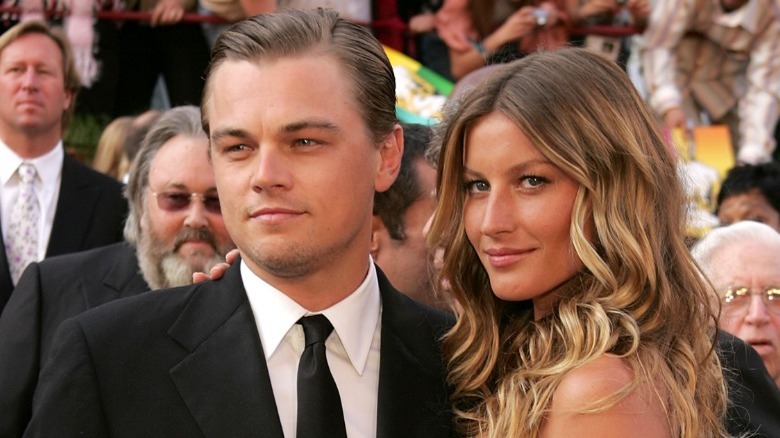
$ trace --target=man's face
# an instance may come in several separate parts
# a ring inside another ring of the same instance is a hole
[[[149,185],[145,194],[145,210],[142,220],[142,231],[139,243],[140,263],[146,263],[144,273],[153,288],[170,287],[191,283],[192,272],[208,272],[212,265],[224,261],[225,253],[233,247],[220,212],[214,208],[213,200],[217,193],[212,168],[208,160],[208,141],[204,138],[192,138],[179,135],[168,140],[157,153],[152,162],[149,177]],[[186,206],[182,201],[179,205],[171,200],[179,201],[193,193],[203,194],[212,200],[207,202],[197,195]]]
[[[745,220],[750,220],[766,224],[780,232],[780,212],[776,211],[760,190],[756,188],[743,193],[728,196],[723,199],[718,209],[718,219],[723,226]]]
[[[416,300],[435,307],[446,307],[443,300],[438,299],[434,296],[431,276],[432,272],[432,254],[427,245],[424,229],[427,222],[434,212],[436,205],[435,191],[436,177],[436,170],[423,159],[416,159],[413,164],[417,181],[423,195],[409,206],[403,214],[403,223],[405,239],[401,241],[391,238],[387,228],[382,227],[375,231],[378,235],[377,250],[375,254],[375,260],[392,284],[400,291]]]
[[[284,58],[266,63],[227,61],[213,73],[210,100],[207,110],[211,133],[211,153],[226,224],[244,260],[254,273],[289,295],[300,284],[316,284],[320,294],[346,287],[356,287],[365,276],[368,263],[373,190],[386,190],[395,179],[402,149],[401,128],[378,146],[370,139],[366,125],[356,109],[350,79],[331,56],[310,54],[304,57]]]
[[[20,135],[60,134],[62,113],[70,106],[72,94],[64,88],[63,61],[61,51],[55,42],[46,35],[35,33],[30,33],[20,37],[7,46],[0,54],[0,135],[8,138],[14,134]]]
[[[723,300],[723,292],[730,288],[746,287],[754,294],[742,300],[736,300],[728,304],[722,301],[723,307],[720,320],[723,329],[751,344],[761,356],[769,373],[778,385],[780,385],[780,314],[775,307],[771,306],[758,294],[768,288],[780,286],[780,264],[776,256],[780,250],[780,246],[775,242],[751,241],[741,241],[729,246],[715,254],[711,260],[712,275],[710,279]]]

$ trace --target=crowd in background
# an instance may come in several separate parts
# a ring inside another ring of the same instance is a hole
[[[68,141],[85,158],[93,157],[97,136],[114,118],[137,115],[147,110],[198,103],[202,90],[202,78],[214,40],[230,23],[250,15],[286,8],[331,7],[344,17],[371,28],[383,44],[405,52],[441,76],[454,81],[486,65],[510,61],[539,50],[552,50],[569,45],[588,47],[621,64],[669,131],[677,129],[689,134],[696,126],[727,124],[737,162],[755,164],[772,160],[776,141],[778,61],[775,44],[777,5],[768,0],[752,1],[697,2],[593,0],[541,1],[494,0],[481,2],[458,0],[413,2],[393,0],[359,1],[185,1],[142,1],[93,4],[91,0],[77,0],[52,4],[33,1],[17,2],[22,14],[6,13],[0,30],[19,20],[56,12],[52,20],[63,24],[74,48],[74,57],[83,84],[76,110],[76,125]],[[95,19],[99,11],[145,12],[141,19]],[[79,138],[81,125],[86,125],[88,139]]]

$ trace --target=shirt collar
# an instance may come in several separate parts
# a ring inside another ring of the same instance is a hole
[[[321,312],[329,319],[351,362],[357,373],[361,376],[365,368],[375,330],[379,321],[381,302],[375,266],[370,261],[368,273],[363,281],[354,292],[340,302]],[[263,347],[266,361],[272,356],[294,324],[303,316],[314,313],[308,311],[286,295],[254,274],[242,259],[240,267],[242,279],[250,300]]]
[[[33,164],[40,179],[44,186],[49,186],[55,182],[60,175],[64,158],[64,149],[61,141],[50,151],[43,155],[32,159],[23,159],[12,150],[0,139],[0,185],[5,186],[14,174],[21,163],[26,162]]]

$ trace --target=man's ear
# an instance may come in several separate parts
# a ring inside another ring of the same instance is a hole
[[[397,177],[400,169],[404,145],[403,134],[403,130],[401,126],[396,124],[392,132],[384,140],[380,147],[380,158],[378,164],[377,175],[375,181],[375,191],[382,192],[387,190],[393,183]]]
[[[387,228],[385,226],[383,222],[378,215],[373,215],[371,227],[371,231],[370,254],[372,258],[376,261],[379,255],[380,251],[382,247],[383,236],[388,234]]]
[[[64,114],[67,110],[68,110],[73,103],[73,94],[70,90],[65,90],[64,93],[65,98],[64,101],[64,106],[62,110]]]

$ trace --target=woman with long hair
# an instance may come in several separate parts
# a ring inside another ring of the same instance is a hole
[[[709,291],[684,242],[684,197],[673,159],[656,127],[656,123],[623,71],[615,64],[579,48],[532,55],[499,68],[485,83],[466,95],[442,126],[443,146],[438,168],[439,202],[429,236],[430,244],[444,248],[443,272],[458,302],[457,322],[444,341],[459,428],[464,435],[488,437],[527,436],[628,436],[709,437],[726,435],[722,420],[726,407],[725,385],[714,345],[716,319],[709,305]]]

